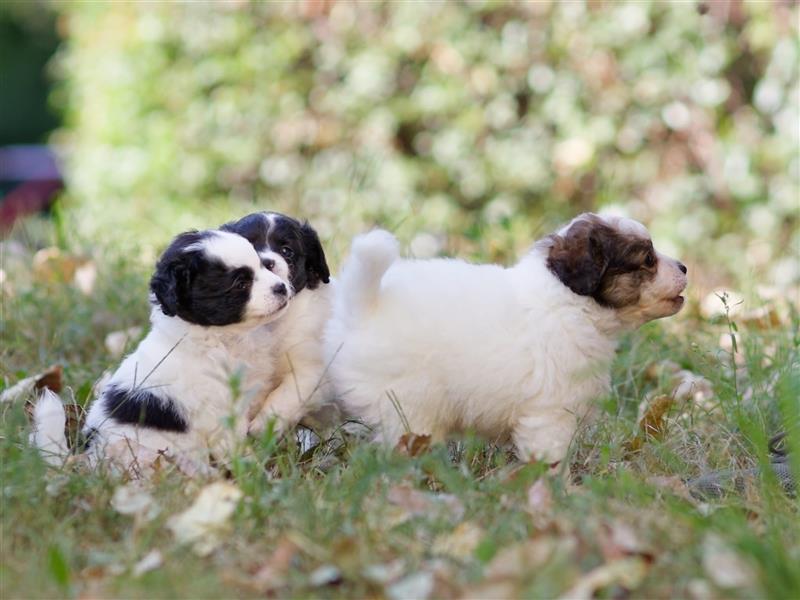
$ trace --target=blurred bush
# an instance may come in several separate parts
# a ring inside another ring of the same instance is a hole
[[[58,136],[67,157],[72,216],[82,235],[134,235],[162,243],[179,228],[208,225],[253,207],[278,209],[308,217],[337,252],[344,250],[350,234],[376,222],[394,229],[419,256],[448,252],[500,260],[526,247],[535,236],[580,211],[602,207],[625,212],[650,224],[665,249],[709,265],[710,280],[758,272],[760,280],[787,286],[800,278],[795,252],[798,247],[798,7],[794,2],[713,1],[706,4],[655,2],[426,2],[356,3],[329,1],[284,2],[59,4],[66,42],[56,65],[62,81],[56,100],[65,108],[68,126]]]

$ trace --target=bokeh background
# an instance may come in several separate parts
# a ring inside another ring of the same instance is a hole
[[[129,244],[149,267],[157,252],[179,230],[212,225],[256,209],[282,210],[311,220],[337,263],[352,234],[378,223],[395,231],[415,256],[451,255],[509,262],[536,238],[581,211],[603,209],[627,214],[648,223],[661,250],[681,256],[692,270],[697,297],[718,286],[795,293],[800,276],[800,184],[797,2],[722,0],[707,2],[362,2],[309,0],[294,2],[17,4],[3,9],[3,20],[57,48],[44,69],[50,85],[48,103],[60,122],[51,134],[41,136],[57,154],[66,189],[58,201],[59,243],[91,250]],[[34,104],[9,96],[15,110]],[[14,55],[3,52],[4,64],[15,64]]]

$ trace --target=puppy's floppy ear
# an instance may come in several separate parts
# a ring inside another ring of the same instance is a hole
[[[576,294],[590,296],[597,292],[609,262],[605,252],[606,238],[614,233],[605,225],[589,219],[576,221],[565,234],[552,236],[552,242],[547,261],[548,268],[568,287]]]
[[[166,316],[175,316],[181,308],[182,301],[185,297],[190,284],[197,252],[193,250],[187,252],[186,248],[202,239],[203,235],[196,231],[188,231],[176,237],[160,258],[150,282],[150,289]]]
[[[322,246],[315,230],[306,222],[301,226],[301,238],[306,259],[307,287],[314,290],[320,282],[328,284],[330,279],[330,274]]]
[[[179,309],[181,300],[188,286],[190,275],[188,266],[179,261],[173,261],[168,264],[159,263],[150,282],[150,290],[155,296],[165,316],[175,316]]]

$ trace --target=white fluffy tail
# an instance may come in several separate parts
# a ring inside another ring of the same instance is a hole
[[[387,231],[378,229],[356,237],[351,245],[351,253],[343,268],[339,283],[341,291],[338,295],[336,313],[348,323],[355,321],[363,312],[371,307],[377,299],[383,275],[399,256],[399,245],[395,237]]]
[[[33,416],[33,430],[30,436],[30,444],[38,448],[44,460],[49,464],[55,466],[61,466],[69,453],[69,450],[65,433],[66,415],[63,405],[59,396],[45,387],[35,406]]]

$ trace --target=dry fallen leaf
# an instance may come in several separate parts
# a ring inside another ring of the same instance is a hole
[[[424,600],[431,596],[434,588],[434,578],[432,574],[428,572],[420,571],[409,575],[397,582],[389,586],[385,589],[387,597],[393,600],[406,600],[410,598]]]
[[[374,564],[364,567],[362,571],[362,576],[371,582],[383,585],[396,580],[401,576],[404,570],[404,562],[399,558],[388,563],[380,564]]]
[[[478,526],[470,522],[462,522],[450,533],[437,536],[433,541],[432,550],[432,554],[441,556],[445,556],[462,561],[466,561],[472,557],[484,534],[483,530]]]
[[[387,499],[389,503],[400,508],[409,516],[428,516],[446,512],[455,521],[460,521],[464,513],[464,506],[458,498],[450,494],[425,492],[418,490],[407,485],[396,485],[388,490]]]
[[[0,403],[10,403],[26,399],[33,393],[44,389],[48,389],[56,393],[60,393],[62,389],[62,367],[59,365],[54,365],[43,371],[32,376],[25,378],[3,391],[0,395]]]
[[[420,435],[410,432],[402,435],[399,440],[395,448],[398,453],[413,457],[418,456],[428,451],[431,443],[431,435]]]
[[[308,583],[313,587],[320,587],[337,583],[341,581],[342,577],[341,571],[334,565],[327,564],[317,568],[309,574]]]
[[[528,576],[532,570],[546,564],[554,555],[571,553],[577,544],[574,537],[568,536],[541,536],[509,547],[502,550],[494,557],[486,568],[484,574],[487,579],[495,581],[509,579],[515,580]]]
[[[613,584],[619,585],[629,591],[637,588],[646,574],[648,569],[647,561],[636,557],[617,560],[604,564],[583,575],[568,591],[562,594],[561,598],[572,600],[590,600],[598,590],[605,588]]]
[[[708,534],[704,539],[702,549],[702,561],[705,572],[717,586],[727,589],[749,587],[754,583],[755,575],[751,566],[720,537],[715,534]]]
[[[648,437],[660,438],[663,434],[665,430],[665,417],[675,402],[673,396],[663,395],[658,395],[650,402],[639,423],[640,432],[632,439],[627,443],[627,449],[632,452],[640,450]]]
[[[638,556],[651,563],[653,559],[653,554],[648,550],[640,539],[635,530],[628,524],[620,520],[615,520],[602,529],[598,538],[600,547],[605,560],[609,562],[627,557]]]
[[[130,482],[116,488],[111,500],[111,504],[114,509],[121,514],[140,517],[147,521],[151,520],[159,514],[160,510],[153,497],[149,492],[145,490],[143,484],[136,482]]]
[[[185,511],[171,518],[167,524],[179,542],[184,543],[191,543],[195,552],[202,557],[211,553],[221,542],[221,534],[242,496],[242,492],[232,483],[219,481],[209,484],[202,489],[192,505]]]

